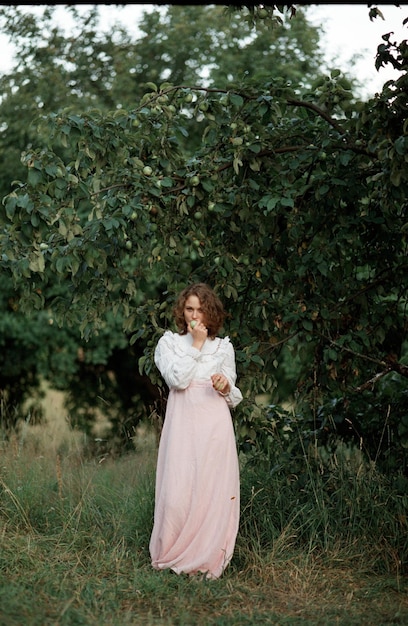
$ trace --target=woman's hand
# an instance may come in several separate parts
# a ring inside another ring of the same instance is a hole
[[[222,374],[215,374],[211,376],[211,378],[212,384],[214,389],[224,395],[229,393],[230,389],[230,385],[228,379]]]
[[[193,320],[193,321],[187,324],[187,328],[188,332],[192,335],[193,339],[193,347],[194,347],[200,350],[205,342],[208,336],[208,331],[206,327],[203,322]]]

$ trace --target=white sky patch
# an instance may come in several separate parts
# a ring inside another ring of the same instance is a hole
[[[391,32],[395,33],[390,39],[399,43],[408,37],[408,25],[403,26],[403,20],[408,17],[408,6],[382,5],[376,5],[383,15],[384,20],[379,17],[372,21],[369,18],[369,7],[365,4],[320,4],[311,6],[307,13],[308,19],[314,26],[320,26],[326,32],[321,38],[321,45],[327,60],[334,59],[333,66],[347,71],[359,80],[362,97],[370,97],[381,91],[383,84],[389,80],[397,78],[400,73],[389,64],[377,71],[375,67],[375,59],[378,46],[383,42],[382,35]]]

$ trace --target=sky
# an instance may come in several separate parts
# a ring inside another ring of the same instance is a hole
[[[403,26],[403,20],[408,17],[408,3],[397,6],[393,4],[375,5],[382,13],[384,20],[380,18],[370,21],[369,16],[369,9],[367,4],[340,4],[323,4],[313,5],[308,18],[314,25],[318,25],[327,32],[321,39],[323,48],[328,58],[338,57],[338,61],[334,65],[340,69],[346,69],[350,67],[350,63],[354,58],[355,62],[354,68],[350,71],[360,82],[362,94],[370,97],[381,91],[383,84],[388,80],[398,77],[399,73],[388,65],[377,70],[375,68],[375,58],[378,45],[383,44],[382,35],[393,31],[397,43],[408,38],[408,25]]]
[[[309,21],[323,30],[321,41],[326,61],[332,61],[331,66],[350,73],[359,80],[361,97],[370,97],[381,91],[382,86],[387,80],[397,77],[398,73],[389,66],[376,70],[374,65],[377,46],[382,43],[382,35],[392,31],[397,42],[408,38],[408,25],[402,26],[403,19],[408,17],[408,4],[381,4],[377,5],[385,19],[376,18],[373,22],[369,18],[369,9],[367,4],[326,4],[310,4],[308,16]],[[107,30],[114,21],[118,20],[129,28],[130,32],[137,33],[137,22],[142,11],[158,5],[151,4],[131,3],[123,7],[112,4],[101,4],[102,20],[102,27]],[[6,38],[0,33],[0,72],[6,72],[11,69],[13,48]],[[35,10],[35,5],[27,5],[27,10]],[[91,5],[82,5],[85,11]]]

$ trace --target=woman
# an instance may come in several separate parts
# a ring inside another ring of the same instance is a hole
[[[179,332],[166,331],[157,344],[155,352],[155,362],[169,389],[166,413],[158,451],[154,523],[150,544],[150,551],[153,567],[157,569],[170,569],[177,573],[195,574],[201,572],[208,578],[218,578],[231,560],[238,530],[240,499],[239,466],[230,408],[234,408],[243,399],[240,390],[235,386],[236,378],[235,353],[229,338],[216,337],[226,317],[222,304],[211,288],[203,283],[196,283],[184,289],[178,297],[174,310],[175,322]]]

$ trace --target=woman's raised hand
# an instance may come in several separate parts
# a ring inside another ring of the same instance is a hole
[[[200,349],[206,340],[208,336],[208,330],[203,322],[192,320],[187,326],[188,332],[192,335],[193,339],[193,346]]]

